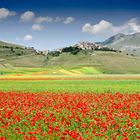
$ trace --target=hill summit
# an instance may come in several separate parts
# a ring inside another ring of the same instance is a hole
[[[120,33],[118,34],[117,34],[113,36],[102,42],[98,42],[98,44],[106,46],[110,48],[112,48],[116,50],[119,50],[126,53],[131,54],[138,56],[140,56],[140,33],[130,34],[127,35]]]

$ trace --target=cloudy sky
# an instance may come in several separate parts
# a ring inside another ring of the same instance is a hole
[[[34,47],[41,50],[60,48],[66,46],[72,45],[81,41],[91,41],[93,42],[98,41],[102,41],[107,38],[118,33],[133,34],[131,33],[140,32],[140,0],[0,0],[0,40]]]

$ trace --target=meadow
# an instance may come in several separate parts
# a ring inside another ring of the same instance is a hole
[[[26,92],[49,92],[62,93],[69,92],[92,93],[90,92],[99,93],[113,93],[117,92],[126,93],[139,93],[140,91],[140,80],[97,80],[99,79],[93,80],[84,79],[82,80],[67,80],[54,80],[56,79],[50,80],[21,80],[17,79],[19,80],[1,80],[0,83],[0,91],[7,91]]]
[[[30,69],[25,73],[23,69],[19,69],[24,72],[24,73],[10,73],[0,76],[0,140],[71,140],[135,140],[140,139],[140,93],[140,75],[101,75],[103,74],[89,75],[75,74],[71,74],[65,71],[63,71],[69,75],[48,75],[38,69],[33,71]]]

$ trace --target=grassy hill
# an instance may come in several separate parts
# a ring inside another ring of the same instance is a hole
[[[28,48],[23,46],[5,43],[6,42],[0,42],[0,71],[2,74],[7,73],[19,73],[32,73],[32,71],[34,75],[38,74],[42,75],[47,74],[60,75],[64,74],[68,75],[93,74],[104,74],[102,73],[109,74],[133,74],[140,73],[140,57],[136,56],[128,55],[125,53],[106,51],[96,51],[92,52],[88,51],[87,52],[83,51],[81,51],[75,54],[76,53],[65,52],[53,55],[53,56],[49,55],[47,56],[41,55],[37,55],[35,50],[32,48]],[[27,68],[38,68],[34,70],[29,69]],[[23,69],[18,69],[15,67],[20,67]],[[9,69],[7,71],[1,69]]]
[[[21,67],[38,67],[42,66],[43,62],[45,58],[45,56],[41,55],[36,55],[36,50],[35,52],[34,48],[28,48],[24,46],[13,44],[8,43],[1,41],[0,42],[0,68],[4,68]]]
[[[94,54],[85,54],[81,52],[76,55],[75,55],[68,53],[63,53],[58,56],[54,57],[48,57],[48,59],[46,59],[45,63],[47,67],[61,67],[66,69],[70,68],[74,68],[76,69],[84,67],[88,67],[90,69],[91,73],[105,73],[112,74],[117,73],[115,74],[120,74],[127,73],[125,74],[134,73],[140,73],[140,58],[129,55],[123,54],[124,53],[114,52],[96,51],[95,50]]]
[[[25,48],[25,46],[15,44],[4,42],[5,41],[0,41],[0,46],[6,46],[16,48],[17,47],[21,48]]]

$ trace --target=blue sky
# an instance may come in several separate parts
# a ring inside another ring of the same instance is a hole
[[[73,45],[81,41],[90,41],[94,42],[97,41],[101,41],[115,34],[120,33],[131,34],[136,32],[140,32],[140,0],[0,0],[0,40],[16,43],[28,46],[32,46],[37,49],[44,50],[48,49],[50,50],[66,46]]]

